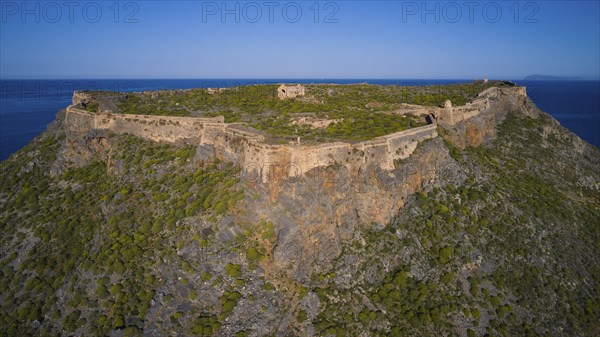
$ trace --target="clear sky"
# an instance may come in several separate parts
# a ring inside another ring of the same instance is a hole
[[[362,78],[416,78],[423,79],[520,78],[532,74],[542,74],[600,79],[600,12],[599,1],[397,1],[255,1],[127,1],[123,2],[105,1],[0,1],[0,70],[2,79],[31,78]]]

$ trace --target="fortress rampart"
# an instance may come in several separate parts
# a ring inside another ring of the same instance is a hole
[[[88,129],[107,129],[119,134],[128,133],[146,139],[158,142],[162,141],[167,142],[175,142],[179,140],[192,139],[200,138],[205,128],[209,128],[215,124],[217,128],[225,122],[222,116],[211,118],[177,117],[167,116],[136,115],[116,114],[103,114],[91,113],[85,110],[77,108],[73,106],[68,106],[66,116],[66,122],[69,127],[74,127]]]
[[[452,106],[446,107],[424,106],[409,104],[402,104],[401,108],[394,113],[403,114],[409,113],[414,115],[423,116],[432,115],[441,126],[452,126],[472,118],[479,115],[484,111],[490,108],[494,101],[498,100],[500,95],[504,95],[508,94],[513,96],[513,98],[524,98],[527,96],[525,87],[517,87],[505,88],[491,87],[479,93],[473,101],[461,106]]]
[[[411,155],[420,142],[437,137],[437,123],[443,126],[452,125],[471,118],[490,108],[499,90],[512,90],[518,95],[526,95],[523,88],[490,88],[479,94],[474,101],[463,106],[453,107],[422,107],[424,113],[435,116],[432,124],[398,132],[358,143],[336,142],[315,145],[294,143],[273,145],[265,141],[265,136],[257,130],[245,127],[239,124],[224,123],[224,117],[207,118],[93,113],[79,108],[79,103],[86,100],[84,93],[75,92],[72,106],[67,107],[65,120],[68,129],[73,132],[92,129],[106,129],[118,134],[126,133],[157,142],[181,142],[196,145],[203,148],[202,153],[239,164],[246,173],[255,175],[265,182],[288,177],[302,176],[314,168],[332,165],[344,165],[352,172],[363,170],[367,166],[375,165],[383,170],[392,170],[396,161],[404,159]]]

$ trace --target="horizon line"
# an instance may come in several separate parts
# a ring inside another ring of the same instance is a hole
[[[137,78],[133,77],[129,78],[125,77],[83,77],[63,78],[59,77],[51,78],[17,78],[19,77],[0,78],[0,81],[23,81],[30,80],[35,81],[52,80],[56,81],[59,80],[63,81],[72,80],[273,80],[317,80],[321,81],[328,80],[361,80],[365,81],[372,80],[460,80],[464,81],[489,80],[526,80],[526,77],[451,77],[453,78],[445,77],[437,78],[431,77],[417,78],[387,77],[389,78],[366,77],[277,77],[267,77],[263,78],[259,77],[221,77],[223,78],[215,77],[197,77],[199,78],[183,77],[179,78],[175,77],[159,77]],[[590,77],[566,77],[558,76],[558,79],[534,80],[535,81],[600,81],[600,76],[592,78]]]

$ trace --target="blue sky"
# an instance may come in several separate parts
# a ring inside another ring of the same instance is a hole
[[[506,78],[517,79],[532,74],[545,74],[600,79],[600,9],[598,1],[521,1],[455,1],[321,1],[273,1],[239,2],[233,1],[125,1],[115,6],[113,1],[53,2],[0,0],[0,73],[2,78],[260,78],[410,78],[437,79]]]

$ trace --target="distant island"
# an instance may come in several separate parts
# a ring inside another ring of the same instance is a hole
[[[561,76],[545,75],[533,74],[535,75],[530,75],[524,78],[524,80],[533,81],[565,81],[582,80],[582,78],[578,77],[565,77]]]

